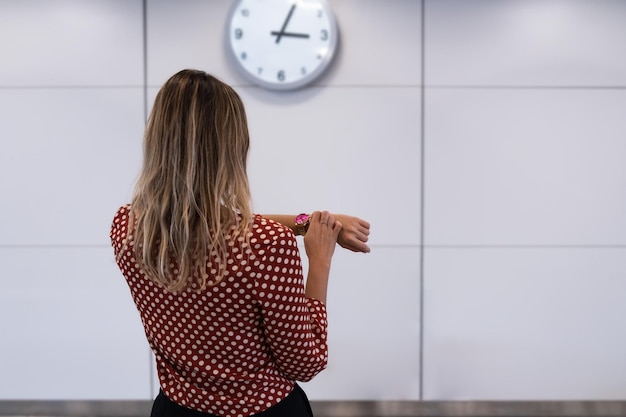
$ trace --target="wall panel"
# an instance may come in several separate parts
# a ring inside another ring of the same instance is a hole
[[[0,87],[47,86],[63,87],[72,86],[137,86],[143,84],[142,0],[91,0],[87,2],[78,0],[31,0],[27,1],[5,0],[0,3],[0,51],[2,58],[0,69]]]
[[[140,165],[143,124],[143,94],[141,88],[77,88],[73,89],[6,89],[0,96],[0,113],[7,116],[0,127],[0,135],[10,151],[0,153],[0,176],[6,179],[0,183],[0,193],[11,198],[3,208],[3,214],[0,218],[0,245],[80,245],[108,244],[108,229],[117,206],[128,200]]]
[[[340,49],[336,64],[330,70],[327,78],[320,83],[333,86],[371,86],[413,87],[421,84],[421,1],[415,0],[331,0],[330,3],[336,13],[340,31]]]
[[[626,249],[584,248],[427,248],[425,252],[424,357],[424,400],[603,400],[622,399],[626,394],[625,361],[626,339],[614,322],[626,314],[624,295],[626,291]]]
[[[626,85],[626,27],[623,23],[626,15],[626,3],[619,0],[600,0],[591,2],[583,0],[556,0],[542,1],[510,0],[502,2],[479,0],[469,2],[462,0],[426,1],[425,68],[428,85],[527,86],[570,86],[613,87]]]
[[[117,269],[110,248],[62,247],[31,247],[1,248],[0,263],[2,267],[2,290],[0,294],[0,324],[3,334],[0,350],[0,400],[29,399],[47,400],[70,399],[149,399],[149,358],[141,324],[123,278]]]
[[[173,74],[185,68],[190,68],[204,70],[231,84],[238,80],[231,72],[224,49],[224,43],[226,15],[232,2],[225,1],[181,0],[174,2],[166,0],[147,0],[147,65],[148,85],[159,87]]]
[[[327,368],[312,381],[303,385],[310,398],[316,400],[419,400],[420,378],[419,350],[420,346],[420,284],[417,278],[419,274],[419,247],[393,248],[377,248],[369,254],[356,254],[337,248],[333,262],[328,295],[329,330],[329,363]]]
[[[436,89],[430,89],[426,95],[426,190],[425,205],[427,226],[425,239],[428,245],[626,245],[626,220],[622,214],[626,209],[626,167],[621,156],[626,155],[626,126],[623,122],[622,109],[626,108],[626,91],[618,90]]]

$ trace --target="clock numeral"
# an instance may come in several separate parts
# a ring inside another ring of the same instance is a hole
[[[282,70],[280,70],[277,74],[277,79],[282,82],[283,81],[285,80],[285,72]]]
[[[242,52],[240,56],[242,60],[246,60],[247,58],[247,54],[246,52]]]
[[[250,14],[250,13],[249,9],[243,9],[242,8],[241,13],[244,17],[248,17]]]
[[[307,70],[306,67],[301,67],[301,74],[303,75],[307,74]]]
[[[322,54],[319,54],[319,52],[316,56],[317,59],[320,60],[323,58]]]
[[[318,18],[322,18],[323,16],[323,11],[321,8],[319,11],[318,9],[317,16]]]
[[[321,30],[321,37],[320,35],[321,40],[328,40],[328,31],[326,29],[322,29],[324,30]]]
[[[257,71],[259,75],[261,75],[263,71],[263,68],[262,67],[258,67]]]
[[[236,39],[241,39],[243,36],[243,30],[239,28],[236,28],[234,31],[235,40]]]

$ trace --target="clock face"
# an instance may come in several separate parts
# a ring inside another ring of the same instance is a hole
[[[338,38],[337,26],[331,9],[325,0],[239,0],[230,11],[227,38],[227,48],[230,52],[236,65],[247,79],[265,88],[284,90],[299,88],[316,80],[330,64],[336,49]]]

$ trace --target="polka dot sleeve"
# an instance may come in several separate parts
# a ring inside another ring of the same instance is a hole
[[[266,338],[279,369],[288,378],[301,381],[309,381],[326,367],[328,358],[327,337],[327,314],[325,305],[319,301],[305,296],[301,262],[296,240],[291,230],[264,218],[257,226],[257,233],[261,227],[266,232],[259,235],[268,246],[259,253],[262,257],[257,265],[259,269],[256,284],[256,295],[262,311],[263,325]]]
[[[128,204],[119,208],[114,217],[109,235],[116,259],[118,259],[125,248],[127,244],[128,225],[129,221],[130,205]]]

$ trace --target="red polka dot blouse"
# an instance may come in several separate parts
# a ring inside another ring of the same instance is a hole
[[[161,388],[167,397],[185,407],[222,416],[248,416],[262,411],[278,403],[290,393],[296,381],[308,381],[325,368],[327,361],[327,318],[325,304],[305,296],[300,255],[294,233],[285,226],[256,215],[247,247],[243,239],[230,247],[226,275],[219,283],[202,291],[169,292],[145,276],[134,257],[132,240],[127,231],[130,207],[126,204],[118,210],[113,220],[110,235],[118,265],[127,282],[142,321],[149,344],[154,353]],[[209,274],[212,267],[208,262],[207,266]]]

